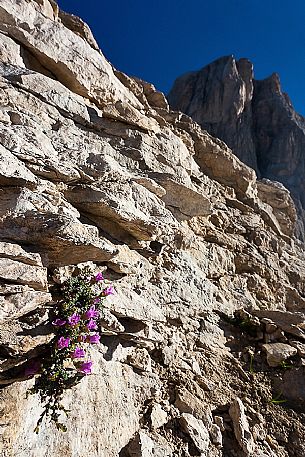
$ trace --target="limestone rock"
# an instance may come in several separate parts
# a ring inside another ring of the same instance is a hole
[[[298,341],[289,341],[289,343],[292,347],[296,348],[299,356],[303,358],[305,357],[305,344]]]
[[[274,367],[278,366],[282,362],[297,354],[297,349],[287,344],[283,343],[272,343],[270,344],[264,344],[262,347],[265,352],[266,352],[267,358],[267,362],[269,366]]]
[[[271,311],[263,310],[255,310],[254,314],[261,318],[267,318],[271,320],[271,322],[288,334],[294,335],[300,338],[305,340],[305,333],[304,329],[305,325],[305,314],[301,312],[291,312],[275,310],[269,310]]]
[[[94,98],[98,104],[103,104],[105,112],[108,116],[120,118],[130,117],[130,122],[149,128],[154,126],[154,122],[147,120],[140,112],[142,106],[134,96],[129,92],[125,88],[115,76],[111,67],[102,54],[88,46],[84,45],[83,39],[59,22],[46,18],[33,4],[24,0],[15,5],[8,1],[2,0],[0,7],[1,24],[1,30],[14,39],[18,40],[25,48],[30,50],[47,69],[56,75],[57,79],[77,93],[88,98]],[[51,55],[48,46],[48,39],[52,35],[56,41]],[[104,82],[99,86],[95,85],[94,81]],[[78,68],[82,67],[86,70],[80,73]],[[21,25],[26,17],[26,27]]]
[[[25,167],[25,165],[14,156],[11,152],[0,146],[0,166],[1,164],[0,173],[0,185],[4,186],[7,185],[27,185],[31,187],[36,184],[36,179],[33,173]]]
[[[10,318],[9,319],[26,314],[52,301],[52,297],[50,293],[35,290],[27,285],[20,285],[6,284],[0,286],[0,321]]]
[[[153,429],[157,429],[163,426],[167,422],[168,418],[167,414],[158,403],[152,407],[151,415],[150,416],[151,424]]]
[[[278,387],[282,393],[283,398],[287,400],[287,399],[295,403],[298,407],[303,407],[305,402],[305,394],[304,381],[305,367],[297,367],[299,368],[294,368],[284,373],[282,382],[278,383]]]
[[[286,407],[266,405],[274,370],[262,370],[261,341],[287,342],[295,352],[304,339],[305,283],[305,254],[301,242],[292,237],[295,213],[289,193],[280,183],[257,178],[254,170],[237,158],[223,141],[213,137],[186,115],[169,110],[165,98],[152,85],[114,70],[98,49],[89,29],[80,19],[59,11],[55,0],[0,0],[0,163],[0,339],[1,429],[0,448],[10,457],[50,457],[65,454],[75,457],[181,456],[202,455],[213,457],[236,456],[252,448],[253,442],[245,414],[240,404],[235,405],[235,433],[226,407],[237,394],[245,399],[255,442],[254,455],[286,457],[291,454],[303,457],[305,430],[300,416],[289,408],[297,408],[302,390],[301,380],[304,360],[297,357],[295,392]],[[64,405],[71,411],[66,434],[58,433],[52,423],[44,420],[38,435],[32,432],[42,409],[39,398],[24,395],[35,380],[24,374],[30,363],[43,359],[54,336],[51,322],[55,313],[61,284],[84,267],[103,272],[106,284],[113,283],[115,293],[105,299],[98,323],[102,341],[90,349],[94,371],[64,395]],[[240,115],[244,145],[251,145],[246,125],[251,116],[252,70],[246,61],[235,64],[232,59],[226,69],[226,100],[212,100],[223,107],[229,101],[226,117],[227,130],[235,130],[229,119]],[[240,322],[255,324],[255,338],[229,319],[237,309]],[[277,370],[282,374],[277,379],[285,384],[289,371]],[[253,373],[249,373],[249,353],[253,354]],[[290,438],[292,424],[296,434]]]
[[[8,258],[12,260],[18,261],[30,265],[42,267],[41,254],[27,251],[17,244],[9,243],[0,241],[0,256],[4,258]]]
[[[188,413],[184,413],[181,415],[180,422],[181,426],[184,432],[188,434],[194,443],[199,452],[201,452],[203,456],[207,456],[207,453],[209,445],[209,435],[208,431],[203,423],[200,419],[196,419],[195,417]]]
[[[175,405],[179,410],[180,412],[185,413],[191,414],[195,417],[199,419],[204,421],[205,424],[209,429],[212,424],[212,418],[209,409],[203,402],[193,395],[185,388],[180,388],[182,389],[177,390],[176,395]]]
[[[213,424],[210,429],[209,432],[211,437],[211,441],[217,446],[222,447],[223,443],[223,440],[221,431],[220,427],[216,424]]]
[[[146,371],[151,372],[152,370],[151,363],[151,359],[148,352],[145,348],[138,348],[140,349],[136,349],[129,355],[128,359],[128,363],[135,368],[141,371]]]
[[[127,449],[127,457],[172,457],[172,452],[169,446],[164,442],[161,444],[157,443],[147,435],[144,431],[140,431],[128,446]]]
[[[254,449],[254,442],[252,434],[249,428],[248,420],[245,413],[245,409],[242,401],[237,397],[231,404],[229,411],[229,413],[233,423],[235,436],[241,448],[247,456],[253,455]]]
[[[22,284],[26,284],[33,288],[37,290],[47,291],[47,270],[43,267],[39,267],[22,263],[14,260],[4,258],[0,260],[0,278],[3,280],[8,280],[17,283]]]
[[[215,61],[198,71],[185,74],[176,80],[168,96],[170,106],[174,109],[178,109],[190,116],[212,135],[221,139],[227,144],[240,159],[255,170],[259,176],[280,182],[289,189],[298,207],[299,223],[297,230],[299,236],[304,239],[304,199],[303,175],[304,159],[301,152],[304,144],[305,134],[305,123],[303,118],[295,112],[287,94],[282,92],[278,75],[274,74],[260,82],[253,78],[253,64],[246,59],[235,60],[233,56],[226,56]],[[287,204],[290,199],[289,193],[283,200],[284,193],[280,201],[276,204],[276,212],[283,224],[284,233],[294,231],[295,210],[288,209]],[[279,187],[271,184],[272,189],[268,190],[270,200],[272,194],[281,193]],[[287,221],[283,212],[283,204],[289,216]],[[261,192],[266,193],[265,184],[261,184]],[[291,157],[291,147],[294,151]],[[280,128],[285,124],[285,129]]]

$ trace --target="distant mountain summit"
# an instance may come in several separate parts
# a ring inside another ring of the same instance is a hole
[[[296,113],[287,94],[282,92],[279,77],[276,73],[263,80],[254,80],[253,65],[248,59],[235,60],[234,56],[227,56],[218,59],[198,71],[187,73],[177,78],[168,96],[168,100],[172,109],[182,111],[191,117],[212,135],[223,140],[240,159],[255,170],[259,178],[266,178],[281,182],[290,190],[297,207],[300,221],[297,228],[297,235],[304,239],[305,201],[305,120],[301,115]]]

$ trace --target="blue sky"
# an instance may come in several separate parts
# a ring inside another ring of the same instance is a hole
[[[104,54],[116,68],[130,75],[136,76],[153,83],[160,90],[167,93],[171,87],[175,78],[185,72],[199,69],[219,57],[232,54],[237,58],[247,57],[254,63],[255,77],[261,80],[276,71],[280,76],[283,90],[288,93],[297,111],[305,116],[305,0],[285,1],[281,0],[155,0],[148,2],[137,0],[58,0],[59,5],[63,10],[78,15],[89,24]]]

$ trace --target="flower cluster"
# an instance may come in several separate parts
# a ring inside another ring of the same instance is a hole
[[[45,408],[39,420],[35,430],[38,432],[40,424],[44,416],[49,416],[55,423],[58,429],[65,431],[66,427],[61,423],[59,419],[62,412],[68,413],[61,404],[64,391],[74,385],[84,376],[91,374],[93,362],[88,357],[86,351],[89,345],[100,343],[100,335],[98,331],[98,320],[101,310],[103,298],[114,293],[114,287],[105,285],[104,278],[101,272],[93,275],[87,267],[78,276],[72,277],[63,284],[61,290],[64,299],[59,301],[56,308],[56,314],[52,321],[55,337],[51,344],[49,353],[41,362],[36,361],[27,367],[25,373],[27,377],[39,373],[31,393],[39,393]]]

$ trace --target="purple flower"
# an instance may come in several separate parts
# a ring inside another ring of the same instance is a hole
[[[57,326],[62,326],[66,324],[66,320],[64,320],[62,319],[59,318],[55,319],[52,323],[52,325]]]
[[[87,329],[89,330],[93,330],[97,329],[97,325],[95,321],[92,319],[91,318],[87,324]]]
[[[78,324],[80,320],[80,315],[75,313],[67,319],[69,325],[74,326]]]
[[[62,336],[58,339],[57,344],[58,349],[68,348],[67,347],[69,346],[70,342],[70,338],[68,337],[66,338]]]
[[[104,279],[103,274],[100,272],[98,272],[95,276],[95,278],[96,282],[103,281]]]
[[[100,303],[100,297],[96,297],[98,298],[95,298],[93,304],[95,305]]]
[[[84,349],[77,347],[72,354],[72,358],[81,358],[85,357],[85,353]]]
[[[85,316],[88,319],[94,318],[98,318],[99,316],[99,312],[96,310],[94,305],[92,305],[89,310],[86,311]]]
[[[34,359],[25,369],[25,373],[24,371],[25,376],[31,376],[37,374],[41,366],[41,364],[39,361],[35,360]]]
[[[81,372],[85,374],[90,374],[91,372],[91,370],[93,363],[92,361],[86,361],[88,362],[84,362],[80,365],[79,370]]]
[[[100,341],[100,336],[99,334],[96,334],[89,336],[89,343],[94,344],[98,344]]]
[[[113,285],[109,286],[105,289],[103,290],[103,294],[104,296],[113,295],[115,291],[113,286],[111,286]]]

